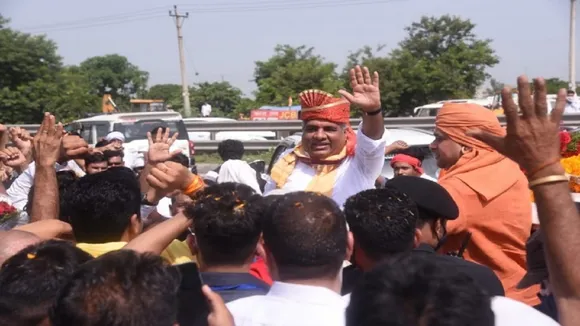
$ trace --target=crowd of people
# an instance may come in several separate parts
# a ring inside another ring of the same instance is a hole
[[[533,95],[526,77],[518,78],[519,104],[514,103],[511,96],[502,96],[508,128],[503,128],[492,111],[473,104],[445,104],[438,114],[431,149],[440,169],[438,181],[426,175],[422,167],[423,153],[417,153],[400,140],[392,139],[385,128],[380,102],[379,75],[357,66],[350,71],[352,92],[340,91],[341,99],[318,89],[301,92],[303,130],[301,143],[283,153],[265,179],[243,160],[243,143],[227,140],[220,145],[221,166],[203,176],[191,172],[187,157],[171,149],[177,135],[161,126],[148,132],[149,146],[141,169],[123,167],[123,139],[113,132],[92,149],[78,134],[68,133],[48,112],[34,138],[20,128],[1,129],[0,153],[2,182],[0,192],[0,325],[156,326],[187,325],[237,326],[290,325],[368,326],[451,325],[575,325],[580,319],[580,274],[574,270],[580,259],[580,217],[568,189],[568,179],[560,164],[559,123],[566,104],[566,90],[560,91],[556,107],[548,115],[544,80],[535,79]],[[380,178],[386,153],[395,155],[391,164],[396,175],[391,179]],[[355,132],[350,125],[350,110],[362,110],[362,121]],[[540,225],[532,223],[530,188],[534,193]]]

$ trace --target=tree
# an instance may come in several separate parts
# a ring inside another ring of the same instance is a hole
[[[463,20],[457,17],[446,15],[439,18],[431,17],[423,17],[420,21],[406,28],[407,36],[389,56],[378,58],[374,55],[369,57],[369,50],[362,49],[359,53],[359,60],[368,65],[375,64],[382,79],[381,91],[383,104],[389,115],[407,115],[411,113],[414,107],[442,100],[473,97],[477,89],[489,76],[485,70],[498,63],[498,59],[490,45],[491,40],[478,40],[473,31],[475,25],[468,20]]]
[[[145,97],[149,99],[163,99],[173,110],[178,111],[183,111],[183,104],[182,89],[181,85],[173,84],[159,84],[151,87],[146,93]]]
[[[120,106],[128,106],[129,99],[137,95],[138,93],[143,94],[145,91],[149,75],[147,72],[141,70],[135,65],[129,62],[126,57],[116,54],[88,58],[80,64],[80,69],[87,77],[92,88],[92,92],[100,97],[107,93],[111,95],[114,101]]]
[[[289,45],[277,45],[274,50],[274,56],[265,61],[257,61],[254,76],[258,89],[255,94],[257,102],[262,104],[279,105],[287,105],[289,97],[296,98],[301,91],[314,88],[334,93],[339,89],[342,83],[335,70],[337,65],[333,63],[325,62],[324,58],[314,54],[314,49],[305,46],[293,47]]]
[[[376,71],[380,73],[380,80],[381,100],[383,108],[392,107],[393,97],[398,96],[398,93],[392,94],[392,78],[390,76],[392,72],[392,60],[385,54],[381,57],[381,52],[385,49],[385,45],[379,45],[373,50],[370,46],[366,46],[354,52],[350,53],[347,59],[347,62],[342,73],[342,78],[345,89],[350,89],[350,76],[349,72],[352,67],[359,65],[366,66],[371,72]],[[360,110],[351,110],[351,116],[360,116]]]
[[[486,89],[485,94],[488,96],[493,96],[500,93],[503,88],[504,88],[505,84],[500,82],[493,78],[491,78],[490,81],[490,87]]]
[[[205,82],[197,84],[190,89],[190,100],[192,108],[199,110],[204,103],[209,103],[212,107],[212,115],[219,116],[232,115],[242,99],[243,94],[241,90],[224,81],[225,82],[212,82],[214,83]]]
[[[56,94],[47,106],[48,110],[53,113],[63,122],[69,122],[73,120],[85,117],[87,113],[96,113],[101,111],[101,98],[91,93],[91,87],[87,76],[82,73],[79,68],[75,66],[63,68],[52,85],[57,88]]]
[[[58,76],[62,67],[61,57],[57,55],[55,43],[42,36],[33,36],[7,28],[8,20],[0,16],[0,108],[1,114],[0,123],[38,123],[42,118],[43,112],[48,110],[50,104],[54,97],[58,95],[58,88],[54,87],[53,83]]]
[[[558,78],[548,78],[550,79],[545,79],[546,86],[548,95],[549,94],[557,94],[559,90],[563,88],[568,89],[569,89],[569,83],[566,81],[562,80]],[[578,90],[580,90],[580,87],[575,90],[578,95]]]

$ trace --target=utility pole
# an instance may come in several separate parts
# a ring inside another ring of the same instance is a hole
[[[174,5],[174,11],[169,11],[169,16],[175,18],[175,22],[177,31],[178,44],[180,64],[181,77],[182,89],[182,93],[184,108],[184,112],[186,117],[191,117],[191,111],[187,80],[186,75],[187,75],[186,70],[183,45],[182,27],[184,19],[188,17],[188,12],[185,13],[185,15],[179,14],[176,5]]]
[[[570,15],[569,51],[569,89],[574,90],[575,92],[576,88],[575,53],[575,40],[576,18],[576,0],[571,0]]]

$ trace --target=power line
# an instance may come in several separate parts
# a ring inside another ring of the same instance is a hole
[[[21,30],[32,30],[50,28],[57,28],[63,26],[77,25],[90,24],[98,22],[105,22],[109,21],[136,17],[139,16],[148,15],[165,12],[166,7],[157,7],[155,8],[145,9],[133,12],[129,12],[112,15],[103,16],[95,17],[89,17],[81,19],[69,21],[33,26],[26,26],[21,28]]]
[[[378,4],[383,4],[398,1],[408,1],[406,0],[362,0],[358,1],[348,0],[328,0],[324,1],[294,1],[274,3],[265,1],[261,2],[235,3],[218,5],[218,4],[207,5],[207,7],[200,5],[187,5],[184,7],[195,12],[192,13],[214,13],[237,12],[272,11],[270,10],[293,10],[319,8],[334,7],[341,7],[356,6]]]
[[[115,25],[128,23],[131,22],[141,21],[153,19],[155,18],[166,17],[166,14],[157,14],[153,15],[145,16],[129,17],[125,18],[116,20],[115,21],[101,22],[83,24],[73,25],[63,25],[52,28],[43,29],[39,29],[23,30],[25,32],[33,34],[37,34],[58,31],[75,30],[96,27]]]
[[[321,8],[359,6],[364,5],[383,4],[398,1],[409,1],[407,0],[361,0],[357,1],[349,0],[322,0],[306,1],[294,0],[279,2],[274,2],[266,0],[257,0],[255,1],[243,2],[192,4],[184,4],[183,9],[192,11],[192,14],[233,13],[260,12],[265,11],[288,10],[314,9]],[[19,29],[30,33],[42,33],[104,26],[144,20],[161,17],[161,10],[166,7],[156,7],[153,8],[107,16],[95,17],[78,20],[56,23],[34,26]]]

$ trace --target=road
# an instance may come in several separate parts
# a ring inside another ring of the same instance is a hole
[[[198,163],[197,166],[198,174],[202,175],[203,174],[207,173],[209,171],[214,169],[218,167],[218,164],[202,163]]]

